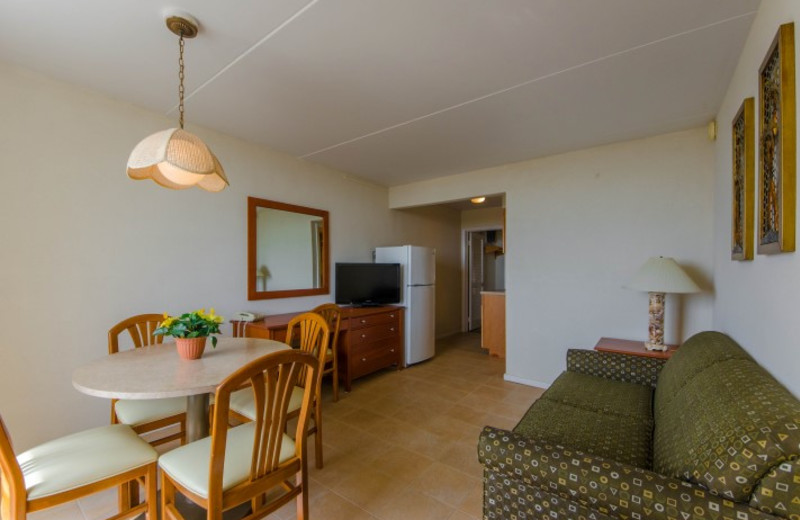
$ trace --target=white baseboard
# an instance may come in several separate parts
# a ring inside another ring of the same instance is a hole
[[[506,373],[504,376],[504,380],[511,382],[539,388],[546,389],[550,386],[550,384],[528,379],[515,376]]]

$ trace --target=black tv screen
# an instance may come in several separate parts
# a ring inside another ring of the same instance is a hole
[[[401,302],[401,285],[400,264],[394,263],[335,263],[335,300],[337,304],[354,305],[358,306],[392,304]]]

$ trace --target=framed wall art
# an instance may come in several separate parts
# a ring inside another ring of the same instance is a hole
[[[759,216],[757,238],[757,253],[768,254],[795,251],[796,147],[796,112],[794,34],[794,23],[781,25],[761,67],[759,77],[760,110],[759,119]]]
[[[731,260],[753,260],[754,197],[755,145],[754,117],[755,101],[753,97],[745,99],[733,120],[732,127],[732,227]]]

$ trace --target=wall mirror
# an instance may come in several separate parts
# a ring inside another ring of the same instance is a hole
[[[248,197],[248,300],[255,300],[329,294],[329,236],[327,211],[251,197]]]

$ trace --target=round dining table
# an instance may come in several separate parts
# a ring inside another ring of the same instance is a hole
[[[80,392],[97,397],[119,399],[154,399],[187,396],[186,434],[187,443],[208,436],[209,428],[209,398],[224,379],[242,366],[265,355],[290,348],[286,343],[271,340],[252,338],[219,338],[216,348],[210,348],[210,341],[202,358],[195,360],[183,360],[178,355],[174,343],[166,343],[133,349],[105,356],[76,369],[72,376],[73,386]]]

